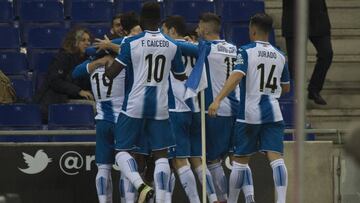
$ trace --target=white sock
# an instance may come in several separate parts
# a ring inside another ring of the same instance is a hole
[[[210,172],[207,167],[206,170],[206,176],[207,192],[208,198],[210,203],[214,203],[212,202],[218,201],[212,177]],[[202,179],[202,166],[200,166],[194,170],[196,171],[196,172],[200,183],[203,184]]]
[[[165,195],[168,189],[169,185],[169,180],[171,173],[171,172],[168,160],[167,158],[161,158],[155,161],[154,177],[156,198],[156,203],[161,203],[165,202]]]
[[[215,188],[217,196],[220,202],[221,201],[226,201],[227,199],[228,194],[227,193],[228,189],[228,185],[227,181],[221,162],[217,162],[219,163],[216,163],[208,165],[208,167],[210,171],[213,178]]]
[[[135,187],[137,190],[140,186],[140,185],[144,183],[139,173],[138,172],[137,165],[135,159],[127,152],[118,152],[116,155],[116,161],[122,174],[129,179],[129,180]]]
[[[169,185],[168,189],[166,193],[165,200],[166,203],[171,203],[172,201],[172,195],[174,190],[175,184],[176,179],[174,173],[171,173],[171,176],[169,180]]]
[[[195,177],[189,165],[185,165],[177,170],[177,173],[180,179],[181,184],[185,191],[185,192],[189,199],[190,203],[200,203],[199,195],[198,195],[196,182]]]
[[[288,175],[286,166],[283,159],[279,159],[272,161],[270,164],[273,170],[274,185],[275,185],[277,197],[277,203],[285,203],[286,201],[286,194],[288,182]]]
[[[131,183],[128,178],[126,178],[122,173],[120,180],[120,189],[121,201],[127,203],[134,203],[136,198],[136,190],[134,186]]]
[[[230,186],[229,190],[230,192],[228,201],[229,203],[236,202],[239,194],[239,189],[240,187],[243,191],[245,197],[245,201],[246,203],[255,202],[254,199],[254,189],[253,184],[252,173],[250,168],[248,164],[243,164],[233,161],[232,171],[230,177]]]
[[[112,183],[111,172],[112,166],[109,164],[98,164],[98,170],[96,178],[96,186],[98,198],[100,203],[112,203],[112,192],[113,188]]]

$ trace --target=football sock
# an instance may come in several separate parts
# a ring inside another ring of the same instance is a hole
[[[133,185],[136,189],[139,189],[140,185],[144,183],[139,173],[138,174],[137,164],[134,158],[127,152],[120,152],[116,154],[116,159],[117,165],[118,165],[121,172],[124,176],[128,178],[128,179]]]
[[[168,189],[169,185],[169,177],[170,179],[171,172],[168,160],[167,158],[161,158],[155,161],[154,177],[155,189],[155,194],[156,203],[161,203],[165,202],[165,195]]]
[[[98,198],[100,203],[112,203],[112,192],[113,188],[112,183],[111,172],[112,166],[109,164],[99,164],[98,167],[98,171],[96,177],[96,186]]]
[[[174,173],[171,173],[171,178],[170,176],[168,191],[166,192],[165,201],[167,203],[171,203],[172,201],[172,195],[174,190],[175,184],[176,179]]]
[[[221,162],[217,162],[219,163],[216,163],[208,165],[208,167],[210,171],[213,178],[215,188],[217,196],[220,202],[221,201],[226,201],[227,199],[228,184]]]
[[[232,171],[230,175],[229,198],[228,202],[237,202],[238,197],[240,190],[241,189],[242,189],[245,197],[245,202],[248,203],[255,202],[254,199],[254,191],[251,168],[247,165],[249,164],[243,164],[233,161],[232,167]]]
[[[198,195],[196,182],[195,177],[189,165],[185,165],[177,170],[177,173],[178,175],[183,188],[184,188],[185,192],[189,199],[190,203],[200,203],[199,195]]]
[[[127,178],[123,175],[121,175],[120,182],[120,187],[121,193],[120,191],[122,202],[129,203],[134,203],[136,198],[136,190],[135,188]]]
[[[285,203],[286,201],[286,195],[288,180],[288,175],[286,166],[283,159],[279,159],[272,161],[270,164],[272,168],[273,172],[274,185],[275,185],[277,197],[277,203]]]
[[[207,167],[206,170],[206,176],[207,192],[208,198],[210,203],[216,202],[218,200],[216,194],[214,185],[212,177],[210,172]],[[199,180],[201,184],[203,184],[202,177],[202,166],[200,166],[194,170],[196,171]]]

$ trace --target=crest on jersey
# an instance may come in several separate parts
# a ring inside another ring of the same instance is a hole
[[[241,52],[244,50],[240,48],[238,51],[239,51],[239,54],[238,54],[235,62],[234,65],[243,65],[244,64],[244,60],[241,53]]]

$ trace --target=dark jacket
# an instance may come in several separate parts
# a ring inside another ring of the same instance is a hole
[[[90,82],[88,77],[84,78],[76,79],[72,79],[71,75],[74,68],[79,64],[83,62],[86,58],[81,56],[77,54],[73,54],[67,53],[62,48],[56,56],[55,56],[54,60],[50,65],[44,81],[42,86],[36,93],[34,98],[34,102],[41,105],[42,112],[44,117],[47,117],[47,108],[49,104],[61,103],[65,103],[69,99],[83,99],[77,94],[82,90],[91,90]]]
[[[309,13],[308,11],[309,17],[309,36],[329,36],[331,27],[325,0],[309,0]],[[282,35],[285,37],[293,37],[294,33],[294,24],[295,26],[294,17],[295,13],[294,6],[295,0],[283,0],[283,4],[282,27]]]

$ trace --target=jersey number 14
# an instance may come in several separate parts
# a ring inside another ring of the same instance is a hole
[[[266,85],[265,82],[265,65],[262,63],[257,66],[257,70],[260,70],[261,74],[260,83],[260,92],[264,92],[264,88],[268,88],[271,89],[271,93],[274,93],[277,88],[277,79],[278,78],[274,77],[274,73],[276,66],[277,65],[272,65],[271,68],[269,75],[268,74]],[[265,87],[264,85],[265,83]]]

